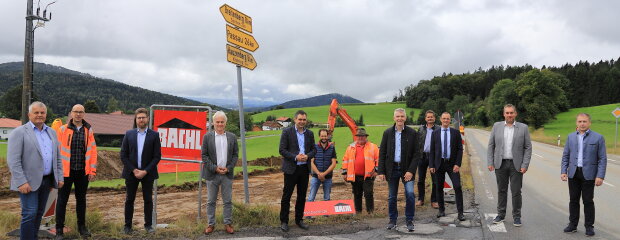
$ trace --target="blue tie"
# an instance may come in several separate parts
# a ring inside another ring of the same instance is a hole
[[[443,132],[444,132],[443,136],[444,134],[443,149],[443,157],[444,159],[447,158],[447,130],[449,129],[444,129]]]

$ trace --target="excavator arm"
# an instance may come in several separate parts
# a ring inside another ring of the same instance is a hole
[[[337,117],[340,117],[347,126],[348,126],[352,133],[354,142],[356,139],[355,135],[357,132],[357,128],[358,128],[355,122],[348,114],[345,109],[339,107],[338,101],[335,99],[333,99],[330,108],[330,110],[328,118],[328,135],[331,140],[334,129]]]

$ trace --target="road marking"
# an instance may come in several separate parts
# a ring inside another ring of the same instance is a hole
[[[544,158],[544,157],[538,154],[534,153],[532,153],[538,157],[543,158]]]
[[[507,232],[504,222],[503,222],[496,224],[492,223],[493,219],[497,216],[497,214],[493,214],[485,213],[485,219],[486,219],[488,223],[487,224],[488,227],[491,232]]]
[[[613,159],[608,158],[607,160],[615,162],[618,161]]]
[[[602,182],[605,184],[612,187],[616,187],[614,185],[607,182]]]

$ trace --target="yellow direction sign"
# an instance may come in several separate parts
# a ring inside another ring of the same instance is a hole
[[[226,25],[226,34],[227,40],[229,43],[237,45],[243,48],[253,52],[259,47],[259,45],[256,40],[253,36],[243,32],[234,28],[229,25]]]
[[[254,58],[251,54],[240,49],[227,44],[227,60],[232,63],[242,66],[250,70],[254,70],[256,68],[257,64],[256,60]]]
[[[252,33],[252,18],[233,8],[226,4],[225,4],[220,7],[220,11],[223,16],[225,20],[225,21],[246,31],[250,33]]]
[[[620,108],[616,108],[613,112],[612,110],[612,114],[613,114],[615,118],[620,118]]]

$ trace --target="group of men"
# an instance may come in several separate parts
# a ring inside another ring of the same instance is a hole
[[[52,188],[59,188],[56,212],[56,239],[64,239],[66,207],[73,186],[76,201],[77,229],[81,237],[90,237],[91,234],[86,225],[86,195],[89,182],[94,181],[97,170],[97,149],[92,126],[84,120],[86,110],[79,103],[72,107],[69,122],[56,130],[46,126],[47,108],[44,103],[37,101],[29,105],[28,114],[29,122],[15,129],[9,137],[7,156],[7,162],[11,172],[11,189],[19,192],[22,211],[22,217],[20,227],[20,239],[37,239],[39,227],[43,216],[47,200]],[[128,130],[123,139],[120,157],[124,165],[122,175],[126,184],[125,221],[124,232],[128,234],[132,232],[132,222],[135,197],[138,185],[142,184],[144,202],[145,230],[150,233],[155,232],[152,223],[152,196],[153,182],[158,176],[157,165],[161,157],[159,134],[148,128],[149,117],[146,109],[140,108],[135,111],[134,129]]]
[[[460,132],[450,127],[451,115],[445,112],[440,115],[441,126],[435,126],[436,117],[432,109],[425,112],[425,123],[417,131],[405,125],[407,117],[404,108],[394,110],[394,125],[385,130],[379,147],[367,139],[369,135],[364,128],[358,128],[353,143],[347,146],[342,165],[342,179],[351,184],[356,213],[361,213],[363,197],[368,214],[374,211],[374,180],[387,181],[389,190],[388,201],[389,220],[387,229],[396,229],[398,216],[397,201],[399,182],[403,183],[405,195],[405,224],[408,231],[414,231],[415,206],[423,205],[425,197],[425,180],[428,168],[432,177],[431,206],[438,209],[437,217],[446,216],[443,187],[446,174],[451,179],[455,193],[458,220],[465,221],[460,174],[463,152],[463,144]],[[64,239],[66,205],[73,185],[75,194],[78,231],[84,238],[91,235],[86,226],[86,192],[89,182],[95,180],[97,164],[97,150],[92,126],[84,120],[85,110],[79,103],[72,107],[70,121],[55,131],[45,124],[47,108],[42,102],[34,102],[29,107],[29,122],[15,129],[9,138],[7,160],[11,173],[11,189],[19,192],[22,210],[20,232],[22,240],[36,238],[46,202],[51,188],[59,188],[56,218],[56,239]],[[314,133],[306,127],[307,115],[302,109],[294,114],[294,126],[283,129],[278,150],[283,157],[281,170],[285,173],[280,213],[281,231],[288,232],[290,201],[295,188],[297,192],[294,215],[296,225],[303,229],[309,228],[303,219],[308,185],[310,182],[310,194],[306,201],[314,201],[319,187],[323,185],[323,200],[329,200],[337,157],[334,144],[330,142],[327,129],[319,130],[319,142],[315,143]],[[579,199],[583,197],[586,235],[594,236],[594,186],[601,186],[605,177],[606,159],[605,141],[602,136],[590,129],[591,120],[588,114],[582,113],[577,116],[577,131],[569,135],[562,158],[561,180],[568,181],[570,196],[570,222],[563,232],[575,232],[579,218]],[[514,226],[521,226],[521,190],[523,175],[527,172],[531,158],[532,146],[527,125],[516,121],[517,111],[515,106],[508,104],[502,109],[505,121],[494,123],[488,145],[487,164],[489,171],[495,171],[498,189],[497,216],[492,223],[501,223],[505,220],[508,186],[512,195],[512,216]],[[149,233],[155,232],[152,223],[152,199],[153,183],[158,177],[157,165],[161,159],[161,146],[158,133],[148,128],[149,118],[148,110],[140,108],[135,111],[134,128],[127,131],[123,139],[120,156],[124,166],[122,174],[126,185],[125,218],[124,233],[132,233],[132,219],[137,188],[141,183],[144,202],[145,230]],[[204,135],[202,145],[203,178],[207,180],[207,205],[208,225],[204,232],[208,234],[214,232],[216,200],[220,194],[224,203],[223,218],[226,232],[232,234],[232,191],[233,171],[238,159],[237,136],[225,130],[227,119],[225,112],[218,111],[213,116],[214,130]],[[417,171],[419,201],[415,201],[414,184]]]

